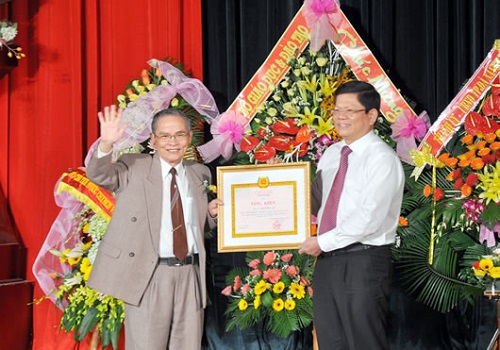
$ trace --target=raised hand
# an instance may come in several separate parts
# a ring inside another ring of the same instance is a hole
[[[101,140],[99,144],[99,147],[102,152],[107,153],[111,151],[114,143],[119,140],[122,136],[127,127],[127,125],[120,126],[121,119],[123,110],[120,107],[117,111],[116,105],[113,105],[104,107],[104,112],[98,112],[98,116],[100,124]]]

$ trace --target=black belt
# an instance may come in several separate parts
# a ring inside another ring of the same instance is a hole
[[[373,248],[378,246],[376,246],[363,244],[361,243],[355,243],[345,247],[331,251],[327,252],[323,252],[318,256],[321,257],[330,257],[340,255],[344,255],[348,253],[361,251]]]
[[[184,260],[180,260],[175,257],[164,257],[159,258],[159,264],[163,265],[174,266],[178,266],[191,265],[193,264],[198,265],[199,263],[199,254],[194,254],[196,255],[192,255],[186,256]]]

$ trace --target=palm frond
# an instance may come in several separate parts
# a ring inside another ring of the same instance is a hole
[[[394,249],[394,256],[396,269],[403,287],[419,301],[440,312],[445,313],[454,308],[460,299],[470,299],[482,293],[482,289],[458,279],[459,259],[468,245],[474,243],[469,236],[463,234],[459,231],[441,238],[435,245],[435,252],[433,264],[429,265],[430,226],[429,222],[414,220],[412,228],[399,231],[404,237],[400,246]]]

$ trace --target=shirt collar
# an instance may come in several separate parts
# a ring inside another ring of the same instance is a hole
[[[162,178],[165,179],[168,175],[172,166],[165,161],[161,158],[160,157],[161,170],[162,174]],[[174,167],[176,170],[179,177],[183,177],[185,173],[185,168],[183,163],[182,161]]]
[[[373,129],[359,139],[355,141],[348,145],[350,149],[351,149],[353,153],[362,153],[371,143],[371,139],[372,141],[373,137],[378,137],[374,134]],[[346,145],[345,141],[342,141],[341,148],[345,145]]]

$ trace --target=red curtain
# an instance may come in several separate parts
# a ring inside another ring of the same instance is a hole
[[[162,59],[168,56],[183,63],[193,76],[202,79],[201,0],[106,0],[15,0],[11,3],[13,20],[17,22],[19,32],[16,43],[22,46],[27,55],[11,73],[0,78],[0,184],[7,196],[13,219],[27,249],[27,279],[34,280],[31,267],[59,209],[54,203],[53,188],[60,175],[70,167],[81,166],[88,147],[98,136],[97,111],[106,105],[114,103],[117,95],[123,92],[128,82],[140,76],[141,69],[148,68],[147,61],[152,58]],[[61,313],[47,300],[34,307],[34,336],[33,349],[70,349],[79,347],[72,341],[72,336],[59,331],[58,324]],[[40,289],[36,287],[35,298],[43,297]]]

